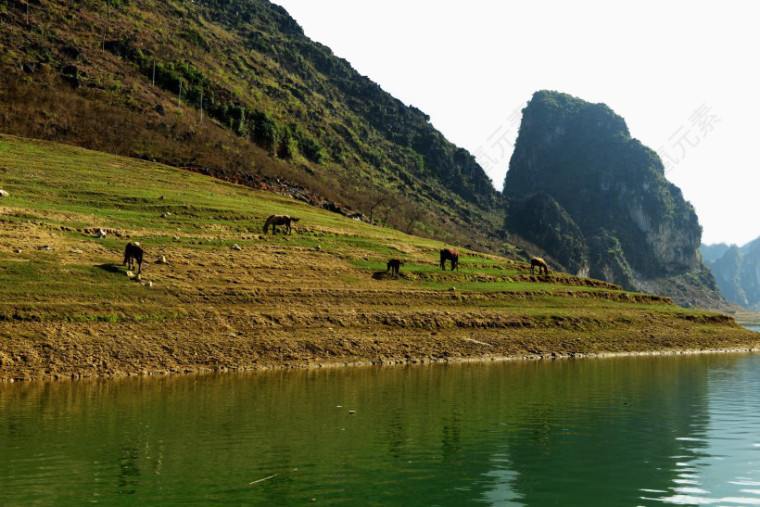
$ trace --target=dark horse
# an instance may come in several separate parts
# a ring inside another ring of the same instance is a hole
[[[400,266],[404,265],[404,261],[398,258],[391,258],[387,263],[387,269],[386,274],[389,270],[392,275],[398,279]]]
[[[534,274],[534,268],[538,266],[538,272],[540,276],[543,269],[544,275],[548,275],[549,269],[547,264],[542,258],[534,257],[530,261],[530,270],[531,274]]]
[[[138,242],[132,243],[131,242],[126,245],[124,253],[124,259],[123,264],[127,266],[128,269],[134,269],[134,263],[136,262],[138,266],[138,275],[141,271],[141,266],[143,261],[144,251]]]
[[[440,251],[440,266],[442,270],[445,270],[446,261],[449,260],[451,261],[451,270],[453,271],[454,269],[458,270],[459,254],[457,250],[452,248],[445,248]]]
[[[291,227],[291,222],[296,222],[300,220],[300,218],[292,217],[285,215],[270,215],[266,221],[262,231],[266,234],[270,225],[271,225],[274,234],[278,233],[277,232],[277,226],[281,225],[285,226],[285,230],[287,234],[290,234],[292,230]]]

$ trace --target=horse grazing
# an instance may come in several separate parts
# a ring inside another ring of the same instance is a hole
[[[534,257],[530,261],[530,269],[531,275],[534,274],[534,268],[538,266],[538,272],[540,276],[543,269],[544,275],[548,275],[549,269],[547,264],[542,258]]]
[[[292,217],[285,215],[270,215],[266,221],[262,231],[266,234],[271,225],[274,234],[278,233],[277,232],[277,226],[281,225],[285,226],[286,233],[290,234],[292,230],[291,225],[292,222],[296,222],[300,220],[300,218]]]
[[[126,265],[129,270],[134,269],[134,263],[136,262],[138,266],[138,275],[141,271],[141,266],[143,261],[144,251],[138,242],[133,243],[129,242],[126,246],[124,253],[124,258],[123,265]]]
[[[386,274],[389,270],[392,275],[398,279],[400,266],[404,265],[404,261],[398,258],[391,258],[387,263],[387,269]]]
[[[458,272],[459,255],[458,250],[451,248],[445,248],[440,251],[440,266],[442,270],[445,270],[446,261],[449,260],[451,261],[451,268],[452,272],[455,268]]]

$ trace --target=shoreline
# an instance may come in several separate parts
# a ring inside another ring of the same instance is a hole
[[[760,352],[757,335],[727,321],[723,324],[685,323],[677,329],[633,327],[577,331],[557,329],[457,329],[432,332],[426,330],[384,329],[381,333],[355,329],[289,329],[243,338],[217,330],[202,338],[182,330],[165,329],[162,337],[133,335],[128,339],[115,339],[124,326],[101,326],[99,333],[80,325],[71,329],[58,325],[56,336],[8,340],[0,356],[0,383],[139,377],[213,373],[382,366],[402,366],[507,361],[530,361],[559,359],[716,353],[747,353]]]
[[[132,378],[163,378],[181,376],[247,373],[260,373],[282,371],[357,368],[367,368],[376,367],[381,368],[414,367],[486,363],[530,361],[545,361],[583,359],[609,359],[629,357],[673,356],[684,355],[731,354],[749,354],[760,353],[760,347],[737,347],[739,348],[666,350],[659,351],[601,352],[597,353],[565,355],[551,354],[542,356],[536,355],[514,356],[483,356],[434,359],[404,360],[381,362],[359,360],[342,362],[292,364],[277,366],[224,367],[210,368],[198,368],[178,370],[145,370],[138,372],[124,372],[83,376],[70,375],[72,376],[43,374],[37,378],[24,378],[0,377],[0,384],[79,381],[117,380]]]

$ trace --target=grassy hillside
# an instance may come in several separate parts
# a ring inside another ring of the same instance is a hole
[[[265,0],[166,0],[96,0],[19,2],[0,0],[0,68],[5,76],[0,86],[0,132],[73,144],[110,153],[158,161],[249,183],[259,183],[262,178],[283,178],[398,229],[449,240],[469,238],[465,241],[498,250],[499,197],[472,155],[448,142],[420,110],[404,105],[322,45],[306,38],[297,23],[281,8]]]
[[[555,273],[547,277],[530,276],[527,264],[463,249],[459,272],[439,270],[437,252],[444,244],[353,220],[289,199],[163,165],[44,142],[0,135],[0,187],[9,194],[0,200],[0,378],[35,378],[324,364],[418,362],[480,357],[568,355],[589,353],[750,347],[756,344],[755,334],[739,329],[728,316],[679,309],[666,298],[626,292],[608,283]],[[139,241],[148,253],[140,281],[120,266],[126,242]],[[301,218],[292,235],[264,235],[260,227],[271,213],[287,213]],[[397,281],[384,274],[386,260],[396,255],[407,261]],[[97,238],[98,228],[107,231],[106,238]]]

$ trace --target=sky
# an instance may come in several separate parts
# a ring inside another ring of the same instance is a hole
[[[660,154],[669,180],[678,186],[695,208],[703,229],[703,243],[727,242],[742,245],[760,236],[760,211],[757,196],[760,179],[757,156],[760,85],[757,50],[760,39],[753,1],[645,1],[632,2],[545,0],[537,1],[481,0],[273,0],[296,18],[308,37],[327,46],[398,99],[429,114],[432,124],[455,144],[471,152],[493,181],[496,189],[501,190],[524,107],[536,90],[557,90],[594,103],[605,103],[626,120],[631,135]]]

